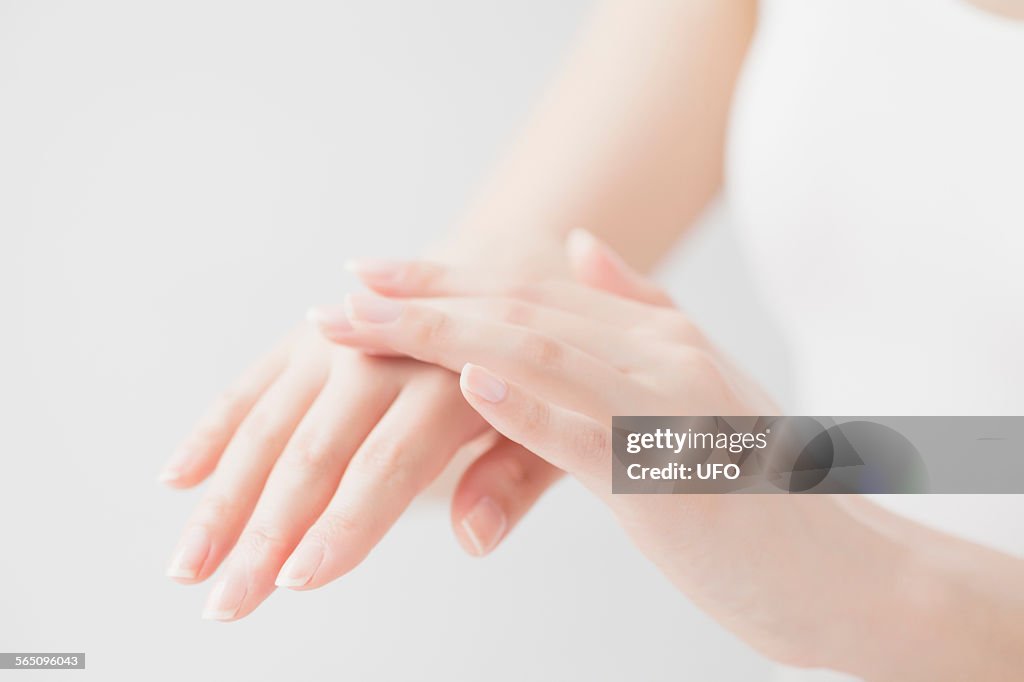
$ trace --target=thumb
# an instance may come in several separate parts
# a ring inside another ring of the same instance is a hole
[[[581,229],[574,229],[568,235],[566,246],[571,270],[576,280],[591,287],[627,298],[658,306],[674,306],[670,297],[658,286],[626,263],[618,254],[588,231]]]

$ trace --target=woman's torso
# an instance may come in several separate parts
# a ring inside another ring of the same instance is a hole
[[[767,0],[735,103],[727,175],[728,194],[745,249],[766,303],[778,314],[792,346],[799,400],[792,410],[806,414],[1024,414],[1024,85],[1024,26],[988,15],[956,0]],[[937,496],[886,500],[911,515],[1013,552],[1024,550],[1024,503],[1015,496],[971,498],[968,506]]]
[[[906,414],[1024,414],[1024,114],[1024,26],[985,15],[955,0],[769,0],[736,100],[728,170],[729,196],[765,298],[785,324],[797,361],[803,409],[825,414],[901,413]]]
[[[1024,76],[1024,25],[989,15],[958,0],[764,0],[760,25],[735,101],[727,173],[728,199],[764,301],[776,313],[791,344],[799,398],[792,411],[803,414],[1024,414]],[[1019,555],[1024,555],[1024,496],[890,496],[878,501],[915,519]]]

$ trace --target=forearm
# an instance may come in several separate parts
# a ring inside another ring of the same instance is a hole
[[[496,258],[546,260],[548,252],[560,254],[565,232],[582,226],[609,241],[631,263],[647,269],[702,210],[720,187],[729,107],[734,86],[753,28],[756,8],[751,0],[618,1],[605,2],[590,22],[559,78],[555,81],[524,132],[467,211],[448,248],[474,252],[502,250]]]
[[[953,562],[945,561],[945,579],[949,595],[940,614],[940,631],[945,630],[953,640],[961,642],[961,646],[951,650],[946,670],[958,670],[964,678],[993,680],[1019,680],[1024,673],[1024,565],[1023,561],[979,549],[972,556],[966,551]]]
[[[867,580],[860,599],[877,605],[867,622],[852,625],[860,633],[837,666],[869,680],[1017,680],[1024,669],[1024,561],[925,527],[891,513],[859,497],[846,500],[847,507],[876,531],[902,548],[893,563],[889,578],[873,589]]]

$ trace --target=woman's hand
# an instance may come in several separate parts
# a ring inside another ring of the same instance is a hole
[[[435,479],[458,449],[490,428],[462,398],[456,377],[442,369],[401,358],[374,358],[330,343],[307,326],[244,374],[211,408],[164,469],[160,480],[182,489],[210,479],[205,493],[188,521],[168,569],[168,576],[182,583],[200,583],[221,567],[219,578],[208,599],[203,617],[224,620],[238,619],[252,612],[278,585],[299,589],[321,587],[359,565],[419,491]],[[509,440],[498,441],[468,467],[452,500],[452,521],[458,539],[470,554],[486,554],[562,472]],[[501,500],[501,516],[497,516],[490,500]]]
[[[570,283],[520,284],[497,281],[484,275],[425,263],[375,264],[366,282],[392,299],[360,294],[348,297],[345,308],[318,311],[325,333],[337,343],[403,354],[459,372],[464,399],[498,432],[575,477],[606,502],[639,549],[689,597],[756,648],[777,660],[798,665],[831,667],[889,679],[929,679],[931,667],[909,663],[904,647],[924,643],[923,634],[942,625],[951,590],[932,560],[936,553],[912,547],[905,532],[890,535],[878,529],[885,523],[864,523],[840,498],[826,496],[738,495],[613,495],[610,419],[615,414],[686,415],[762,415],[776,412],[770,402],[722,358],[682,313],[667,304],[667,297],[588,236],[576,234],[569,255],[582,279],[599,276],[613,294]]]
[[[732,366],[658,287],[633,271],[588,233],[576,230],[568,241],[569,261],[578,278],[601,287],[556,279],[533,284],[504,280],[477,272],[424,262],[355,264],[353,268],[371,288],[385,295],[351,294],[343,307],[314,309],[312,316],[327,339],[376,354],[401,354],[460,373],[466,363],[479,364],[552,400],[604,423],[614,414],[706,414],[729,415],[775,414],[777,409],[760,390]]]

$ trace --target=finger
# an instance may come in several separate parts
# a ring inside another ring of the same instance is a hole
[[[361,294],[346,297],[347,313],[354,327],[360,330],[362,337],[427,363],[438,365],[458,373],[467,362],[485,364],[517,381],[540,387],[555,399],[561,398],[574,408],[606,404],[608,397],[622,382],[622,372],[614,366],[544,332],[473,317],[451,315],[424,304]]]
[[[482,296],[513,298],[575,313],[614,324],[641,324],[651,321],[651,308],[663,314],[662,306],[652,306],[647,303],[609,295],[592,287],[569,281],[555,280],[536,282],[522,282],[499,278],[488,272],[454,267],[423,261],[388,262],[371,260],[372,269],[363,265],[368,261],[356,261],[348,265],[371,289],[385,296],[419,298]],[[381,275],[389,268],[395,273],[389,276]]]
[[[415,496],[440,473],[457,449],[482,431],[484,426],[462,399],[451,374],[438,372],[407,384],[391,407],[359,448],[349,465],[334,496],[323,513],[305,535],[281,570],[277,585],[300,589],[320,587],[348,572],[362,561],[398,518]]]
[[[581,229],[570,231],[566,244],[569,263],[577,281],[592,287],[630,299],[658,306],[675,307],[673,302],[665,291],[642,274],[629,266],[619,255],[589,232]]]
[[[275,588],[275,580],[284,562],[307,530],[323,511],[332,496],[353,453],[386,411],[398,392],[397,383],[381,382],[380,376],[364,363],[353,362],[334,371],[277,460],[248,522],[226,561],[217,585],[211,592],[205,612],[209,617],[221,620],[233,620],[249,615]],[[375,390],[354,391],[353,386],[374,386]]]
[[[610,491],[611,463],[612,452],[610,428],[583,414],[555,405],[479,366],[467,364],[461,373],[460,384],[465,398],[479,414],[501,434],[541,457],[553,465],[575,476],[595,491],[603,494]]]
[[[187,523],[166,575],[179,581],[188,583],[202,581],[213,572],[233,545],[250,514],[273,464],[320,389],[324,381],[322,368],[314,365],[288,367],[259,399],[242,423],[228,445],[211,479],[209,487]]]
[[[239,425],[263,393],[279,375],[285,363],[285,350],[283,346],[252,366],[226,391],[222,394],[206,412],[190,435],[186,438],[165,465],[159,477],[160,481],[174,487],[183,488],[194,486],[206,478],[214,469],[220,457]]]
[[[467,553],[476,556],[483,556],[493,551],[548,488],[560,478],[563,472],[514,442],[503,438],[496,446],[482,455],[464,472],[453,497],[451,515],[453,527],[460,543]]]
[[[307,322],[314,326],[326,339],[359,350],[368,355],[384,357],[400,357],[401,354],[391,350],[362,343],[353,336],[354,328],[349,321],[343,305],[323,305],[310,308],[306,315]]]
[[[509,298],[463,297],[457,298],[418,299],[415,305],[427,305],[431,310],[440,311],[454,320],[469,320],[470,325],[485,319],[523,329],[538,329],[558,340],[622,370],[628,369],[647,357],[647,345],[637,344],[636,339],[619,327],[569,312]],[[353,326],[344,307],[314,308],[311,315],[322,333],[333,342],[366,351],[395,354],[397,350],[388,345],[380,345],[382,340],[376,327]]]

